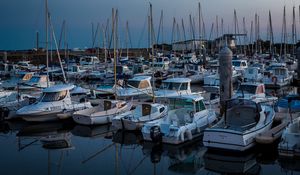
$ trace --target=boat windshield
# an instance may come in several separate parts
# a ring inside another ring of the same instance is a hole
[[[140,81],[137,81],[129,80],[127,84],[131,87],[138,88],[139,88]]]
[[[40,77],[32,77],[30,80],[30,82],[34,83],[38,83],[40,79]]]
[[[67,94],[67,93],[66,89],[65,91],[55,92],[44,92],[41,99],[41,102],[48,102],[59,101],[65,98]]]
[[[256,94],[256,92],[257,86],[253,85],[240,85],[238,92],[239,93],[245,93],[252,94]]]
[[[193,111],[194,109],[194,104],[192,100],[190,99],[180,99],[174,98],[176,99],[170,99],[170,101],[169,106],[171,110],[174,109],[178,109],[182,108],[189,109]]]
[[[164,83],[163,83],[161,88],[163,89],[172,90],[179,90],[181,83],[166,82]]]
[[[239,61],[232,61],[232,66],[239,67],[241,66],[241,62]]]
[[[206,109],[206,108],[202,100],[201,100],[197,102],[196,101],[195,107],[196,105],[196,112],[202,111]]]

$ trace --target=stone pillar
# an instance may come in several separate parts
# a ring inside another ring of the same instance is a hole
[[[220,84],[220,102],[221,106],[220,113],[222,115],[225,109],[225,102],[230,99],[231,99],[232,93],[232,51],[226,46],[220,51],[219,56],[219,62],[220,68],[219,66]]]

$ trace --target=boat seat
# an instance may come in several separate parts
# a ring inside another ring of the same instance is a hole
[[[226,117],[227,117],[226,121],[227,125],[232,125],[238,127],[238,126],[245,129],[251,126],[252,126],[258,122],[257,117],[257,113],[256,113],[254,108],[253,107],[241,106],[235,106],[227,111]]]
[[[112,102],[110,101],[106,101],[105,99],[104,104],[104,111],[106,111],[112,108]]]

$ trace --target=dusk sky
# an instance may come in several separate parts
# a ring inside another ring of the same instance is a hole
[[[174,16],[179,21],[182,17],[185,21],[187,36],[189,36],[188,17],[190,13],[194,18],[198,27],[198,4],[199,0],[110,0],[49,0],[49,8],[51,15],[57,38],[59,37],[62,23],[65,18],[67,25],[67,40],[70,48],[78,48],[91,47],[91,23],[98,24],[96,23],[105,24],[107,19],[111,17],[111,9],[116,7],[119,11],[119,33],[121,42],[124,48],[125,24],[127,19],[129,22],[129,28],[133,47],[147,47],[147,34],[146,19],[149,12],[149,1],[153,6],[153,15],[155,30],[157,33],[161,9],[164,13],[164,38],[165,42],[170,43],[171,39],[172,21]],[[283,10],[283,6],[286,5],[287,15],[287,26],[290,38],[291,33],[292,15],[292,6],[296,5],[296,16],[298,31],[300,27],[299,12],[300,0],[201,0],[202,12],[203,13],[207,36],[209,35],[211,25],[215,20],[217,14],[220,18],[224,18],[224,32],[233,32],[233,10],[236,9],[239,21],[240,31],[242,28],[242,18],[245,17],[249,37],[250,29],[250,21],[254,19],[255,12],[259,14],[260,18],[260,30],[262,39],[266,39],[268,10],[271,10],[272,15],[275,40],[280,41]],[[0,50],[13,49],[29,49],[35,47],[35,41],[36,31],[40,32],[40,46],[44,47],[45,38],[44,19],[45,12],[44,5],[44,0],[0,0],[0,19],[1,23],[0,32]],[[97,40],[102,40],[102,36]],[[197,26],[195,31],[198,32]]]

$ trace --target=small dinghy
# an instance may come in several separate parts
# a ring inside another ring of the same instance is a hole
[[[76,123],[85,125],[89,125],[106,124],[111,123],[113,117],[119,114],[126,112],[130,110],[132,106],[132,104],[125,101],[117,100],[103,100],[99,105],[92,108],[82,110],[78,111],[73,114],[73,119]]]
[[[167,107],[164,105],[156,103],[152,104],[147,103],[144,103],[137,105],[135,109],[119,115],[112,119],[112,124],[116,129],[133,130],[138,130],[142,128],[144,124],[144,123],[162,118],[162,117],[166,116],[167,112]]]

